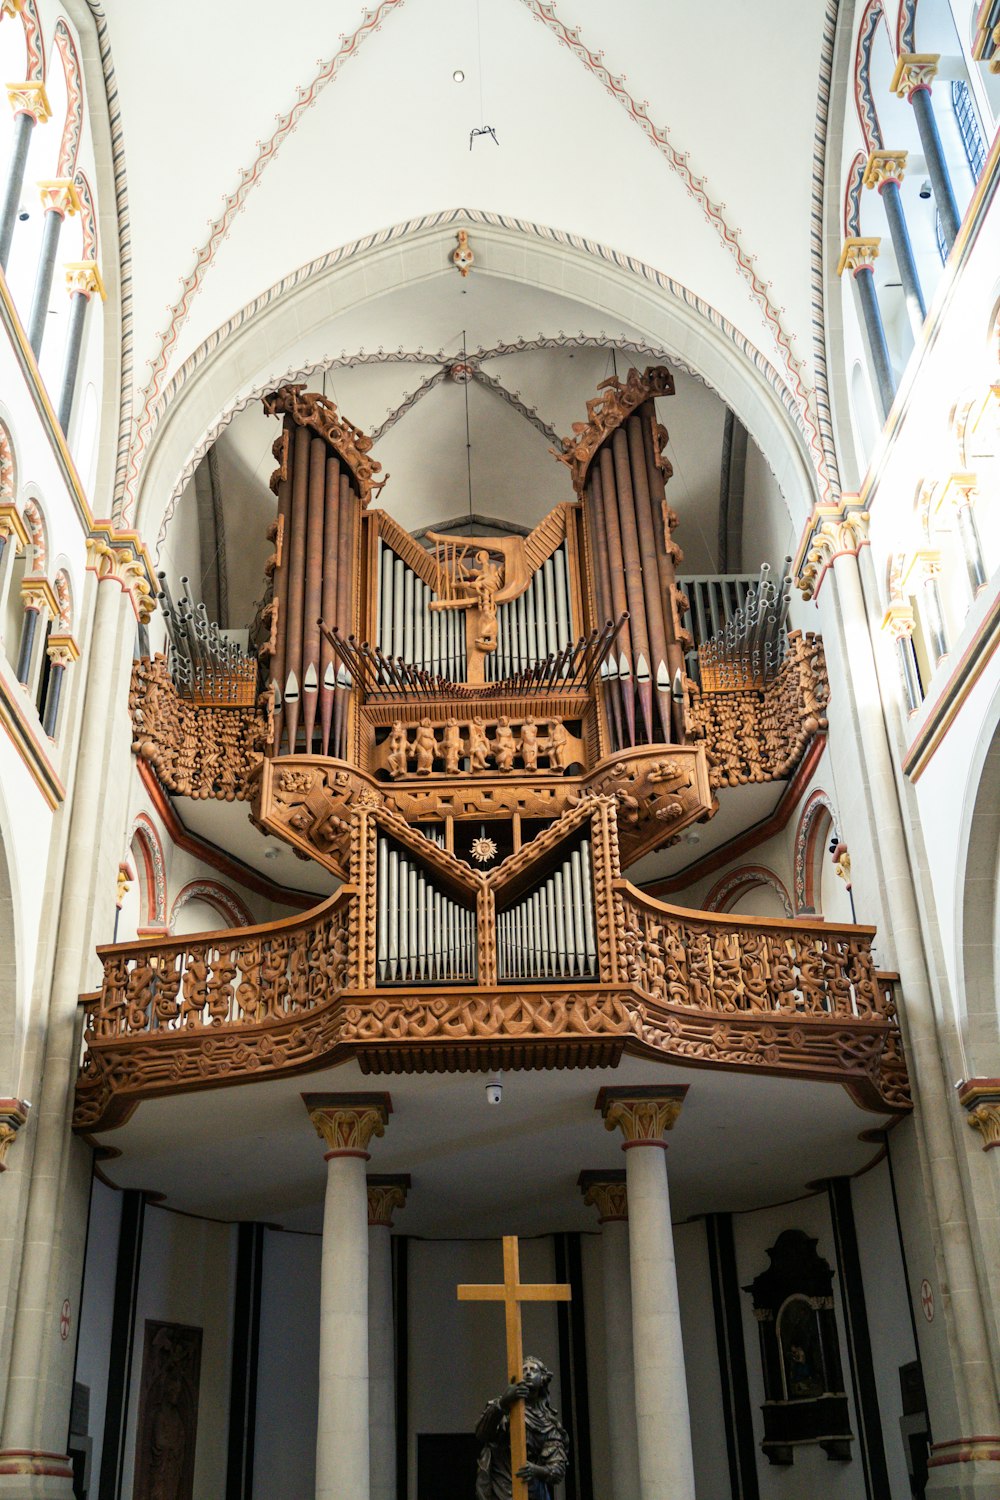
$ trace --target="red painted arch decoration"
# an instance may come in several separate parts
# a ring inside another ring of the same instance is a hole
[[[751,890],[767,886],[775,891],[782,903],[785,913],[790,919],[793,915],[792,903],[786,886],[772,870],[762,865],[747,865],[728,872],[713,885],[705,900],[705,910],[715,912],[730,911],[735,903]]]
[[[796,911],[801,914],[806,911],[815,911],[818,892],[816,888],[816,871],[818,867],[816,856],[817,841],[826,835],[828,826],[836,827],[837,817],[833,802],[824,790],[817,788],[809,796],[804,806],[797,825],[794,847],[794,884]]]
[[[141,812],[135,816],[129,838],[129,850],[136,844],[141,858],[140,889],[145,897],[144,925],[139,928],[139,936],[168,931],[166,872],[162,841],[154,823],[147,813]]]
[[[243,900],[232,890],[218,881],[207,879],[197,879],[188,883],[178,894],[171,907],[170,926],[172,931],[177,912],[191,900],[199,900],[207,904],[217,911],[227,927],[236,928],[254,925],[255,918]]]

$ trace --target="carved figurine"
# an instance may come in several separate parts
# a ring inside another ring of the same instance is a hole
[[[568,757],[568,733],[560,720],[552,718],[549,722],[548,752],[550,759],[550,766],[555,769],[565,769]]]
[[[530,716],[522,722],[520,740],[520,751],[525,771],[533,771],[537,770],[538,740],[538,730],[536,721]]]
[[[407,757],[409,748],[406,731],[400,720],[393,723],[389,744],[388,768],[393,778],[405,776],[407,772]]]
[[[513,763],[516,750],[516,743],[510,727],[509,718],[502,715],[498,720],[496,731],[493,743],[493,752],[496,766],[499,772],[510,772],[513,767]]]
[[[429,775],[432,770],[433,761],[437,752],[437,744],[430,718],[425,716],[421,720],[414,739],[414,748],[416,756],[416,769],[418,775]]]
[[[454,775],[458,773],[463,744],[462,736],[457,719],[452,715],[446,722],[443,734],[443,750],[446,774]]]
[[[470,767],[472,771],[484,771],[487,766],[487,758],[489,754],[489,742],[483,724],[482,717],[478,714],[473,716],[469,729],[468,751],[470,758]]]
[[[496,597],[502,582],[501,569],[492,562],[488,550],[480,549],[476,554],[477,570],[468,572],[467,577],[473,588],[479,611],[478,634],[474,643],[481,651],[492,651],[496,649],[498,632]]]
[[[518,1477],[527,1480],[529,1500],[554,1500],[554,1486],[564,1479],[568,1462],[568,1437],[548,1399],[552,1374],[537,1357],[529,1356],[524,1359],[522,1379],[508,1387],[499,1399],[489,1402],[477,1426],[476,1437],[484,1445],[479,1456],[475,1500],[511,1500],[512,1487],[509,1413],[517,1400],[524,1402],[528,1462],[518,1471]]]

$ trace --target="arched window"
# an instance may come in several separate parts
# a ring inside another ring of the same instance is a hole
[[[821,789],[815,789],[806,801],[797,826],[794,849],[794,883],[797,914],[818,916],[835,923],[852,922],[854,918],[847,884],[834,862],[832,847],[839,837],[834,806],[827,793]]]
[[[171,908],[170,929],[175,934],[186,935],[234,927],[245,927],[253,925],[253,916],[241,898],[229,888],[217,881],[202,878],[191,882],[178,893]]]
[[[139,935],[165,933],[168,929],[166,874],[163,846],[156,828],[148,814],[139,812],[134,820],[130,843],[130,861],[137,874],[140,894],[140,924],[137,930]]]

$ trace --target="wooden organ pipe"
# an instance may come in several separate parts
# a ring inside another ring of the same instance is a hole
[[[359,498],[344,464],[324,439],[286,415],[287,450],[283,477],[278,480],[278,524],[282,538],[280,558],[273,580],[276,608],[275,647],[269,674],[275,702],[273,754],[296,753],[301,729],[305,752],[343,757],[346,752],[349,698],[353,681],[347,668],[341,664],[327,634],[320,629],[320,620],[333,620],[348,634],[351,628]]]
[[[476,913],[448,896],[395,842],[380,833],[377,848],[377,981],[378,985],[405,984],[412,985],[475,981],[477,974],[477,944]]]
[[[273,750],[277,752],[282,733],[284,709],[283,702],[284,669],[287,633],[288,587],[289,573],[287,561],[290,538],[291,490],[291,456],[294,445],[294,427],[291,417],[285,415],[282,434],[275,444],[275,457],[283,450],[286,456],[283,468],[284,477],[278,483],[277,535],[281,561],[275,570],[273,581],[275,603],[277,616],[275,624],[275,649],[269,667],[274,700],[274,735]]]
[[[652,742],[652,693],[650,671],[650,650],[648,626],[648,601],[640,552],[638,525],[627,434],[623,428],[617,428],[611,440],[622,549],[621,553],[634,654],[635,691],[641,714],[646,743]]]
[[[684,657],[680,641],[673,549],[666,510],[664,478],[655,456],[655,405],[648,399],[601,446],[586,478],[585,500],[598,614],[628,612],[628,624],[619,637],[618,652],[607,659],[601,672],[609,730],[615,749],[646,743],[674,743],[684,740]]]
[[[320,613],[324,622],[336,619],[337,577],[337,561],[339,553],[340,509],[338,505],[326,507],[323,537],[323,566]],[[332,645],[324,631],[321,641],[320,664],[320,717],[322,754],[329,754],[337,684],[337,663]],[[326,460],[326,495],[340,495],[340,459],[335,453],[328,453]]]
[[[597,960],[590,841],[584,837],[541,885],[497,915],[497,942],[498,976],[501,982],[563,978],[597,978]]]
[[[306,532],[310,435],[306,428],[296,428],[292,448],[292,497],[290,546],[288,552],[288,607],[286,649],[286,667],[283,694],[285,727],[290,753],[295,751],[301,706],[303,604],[304,600]]]

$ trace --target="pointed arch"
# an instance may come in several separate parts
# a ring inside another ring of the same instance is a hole
[[[166,874],[163,846],[157,828],[147,813],[141,811],[134,818],[129,838],[129,850],[137,849],[139,858],[137,862],[140,890],[144,903],[145,926],[140,929],[140,934],[151,931],[164,932],[168,927]]]
[[[809,796],[804,806],[797,826],[794,845],[794,889],[796,912],[800,914],[814,912],[819,895],[820,860],[822,855],[822,845],[831,830],[836,827],[837,816],[833,802],[824,790],[817,788]]]

